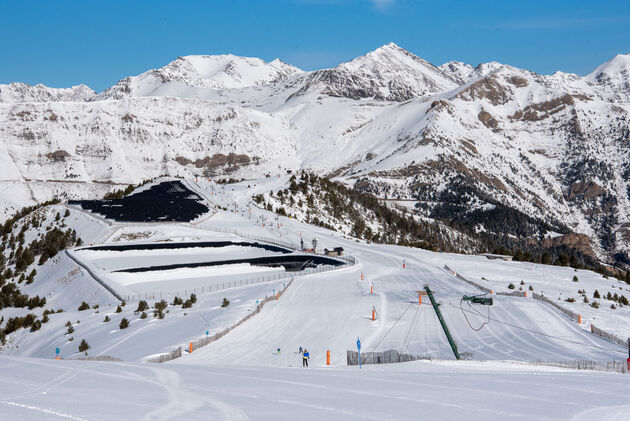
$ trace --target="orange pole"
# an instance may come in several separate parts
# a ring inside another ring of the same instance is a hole
[[[419,305],[423,304],[422,303],[422,296],[423,295],[419,294]]]
[[[372,321],[376,320],[375,319],[375,311],[373,308],[372,313]]]
[[[361,274],[361,280],[365,279],[364,278],[364,276],[362,272]]]
[[[490,290],[490,294],[493,294],[493,290]]]
[[[279,300],[279,293],[277,293],[276,299]]]
[[[373,294],[373,285],[371,285],[370,295],[371,294]]]
[[[524,292],[524,297],[527,297],[527,291]]]
[[[329,365],[330,365],[330,350],[327,350],[327,355],[326,364]]]
[[[578,324],[581,324],[582,322],[581,314],[580,316],[578,313]]]
[[[192,353],[193,351],[193,342],[190,342],[189,345],[189,353]]]

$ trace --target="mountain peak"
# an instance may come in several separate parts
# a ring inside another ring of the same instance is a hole
[[[347,62],[342,63],[335,68],[316,71],[309,75],[306,82],[296,95],[301,95],[314,90],[326,95],[344,97],[353,99],[372,98],[379,100],[396,101],[404,101],[414,98],[433,95],[456,88],[458,84],[449,76],[443,73],[439,68],[393,43],[388,43],[364,55]]]
[[[620,100],[625,102],[630,101],[630,54],[618,54],[615,57],[599,66],[591,73],[583,78],[586,82],[599,85],[605,90],[610,98],[616,100]]]
[[[81,84],[67,88],[54,88],[48,87],[42,84],[32,85],[20,82],[14,82],[7,85],[0,84],[0,103],[42,102],[82,102],[91,98],[95,95],[94,91],[85,85]]]
[[[195,55],[181,56],[161,68],[150,70],[137,76],[125,78],[99,95],[98,99],[120,98],[126,96],[151,96],[159,93],[159,89],[165,84],[176,85],[184,85],[184,87],[203,88],[218,90],[240,88],[276,82],[287,78],[302,71],[277,59],[268,63],[259,58],[243,57],[230,54],[221,55]]]
[[[594,81],[603,74],[610,75],[622,73],[626,73],[630,67],[630,54],[618,54],[610,60],[604,63],[599,66],[591,73],[585,77],[587,80]]]

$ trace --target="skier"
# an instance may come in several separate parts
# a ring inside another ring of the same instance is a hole
[[[305,349],[304,348],[303,359],[303,367],[308,367],[308,360],[310,356],[309,352]]]
[[[303,354],[303,349],[300,345],[299,350],[299,354]]]

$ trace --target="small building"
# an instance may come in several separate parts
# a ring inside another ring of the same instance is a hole
[[[509,255],[504,255],[487,253],[483,253],[479,256],[483,256],[488,259],[493,260],[498,259],[506,261],[511,261],[513,260],[513,256]]]
[[[337,247],[333,249],[329,249],[325,248],[324,251],[324,253],[325,255],[334,257],[343,255],[344,249],[341,247]]]

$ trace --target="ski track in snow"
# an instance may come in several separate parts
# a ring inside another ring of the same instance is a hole
[[[0,415],[31,417],[34,412],[43,418],[94,419],[90,408],[63,398],[84,399],[102,409],[102,419],[120,419],[121,411],[132,419],[417,419],[418,415],[429,418],[512,419],[572,419],[579,421],[599,415],[608,420],[624,419],[628,407],[615,404],[628,390],[622,375],[519,365],[499,360],[533,360],[560,361],[582,359],[601,361],[625,358],[626,349],[594,336],[547,304],[527,298],[494,295],[489,324],[477,333],[470,329],[459,307],[461,295],[475,293],[476,289],[445,270],[444,265],[465,257],[393,246],[358,243],[326,230],[283,218],[282,241],[299,242],[300,236],[319,239],[322,248],[342,245],[348,253],[358,258],[358,264],[338,270],[297,277],[279,300],[272,300],[256,315],[215,342],[164,365],[23,359],[0,356]],[[121,315],[103,306],[103,313],[70,311],[51,315],[49,324],[33,334],[23,332],[21,348],[27,350],[38,337],[49,356],[60,337],[66,343],[64,321],[82,319],[74,324],[76,340],[86,336],[91,346],[90,355],[132,355],[137,360],[165,349],[169,350],[202,336],[206,329],[216,332],[234,324],[254,307],[253,303],[283,286],[281,280],[274,283],[250,285],[200,296],[193,308],[185,310],[171,306],[165,320],[141,319],[132,313],[136,303],[128,303]],[[478,361],[421,361],[383,366],[345,367],[346,350],[354,350],[357,336],[363,340],[362,352],[392,349],[444,360],[454,358],[427,296],[419,307],[416,292],[429,283],[461,352],[472,352]],[[274,215],[253,207],[253,217],[220,211],[194,228],[189,224],[164,226],[151,224],[148,242],[170,237],[235,238],[233,234],[217,233],[216,229],[230,228],[251,235],[280,238],[272,223],[262,228],[256,222],[261,214],[273,219]],[[247,200],[251,193],[243,184],[233,186],[235,192],[221,204],[228,207],[233,199],[243,210],[253,206]],[[475,327],[486,321],[486,307],[476,309],[467,316]],[[121,317],[133,318],[130,329],[106,335]],[[305,346],[312,354],[309,370],[302,369],[298,346]],[[120,229],[105,226],[101,238],[109,239]],[[125,233],[146,231],[148,227],[125,225]],[[224,295],[233,303],[225,310],[218,307]],[[272,180],[267,187],[277,190],[286,180]],[[325,367],[326,351],[331,349],[332,367]],[[105,313],[113,318],[110,326],[102,322]],[[371,321],[372,305],[377,309],[377,321]],[[596,397],[587,403],[582,401],[586,395]],[[64,348],[76,351],[76,342]],[[197,188],[207,196],[207,186]]]

